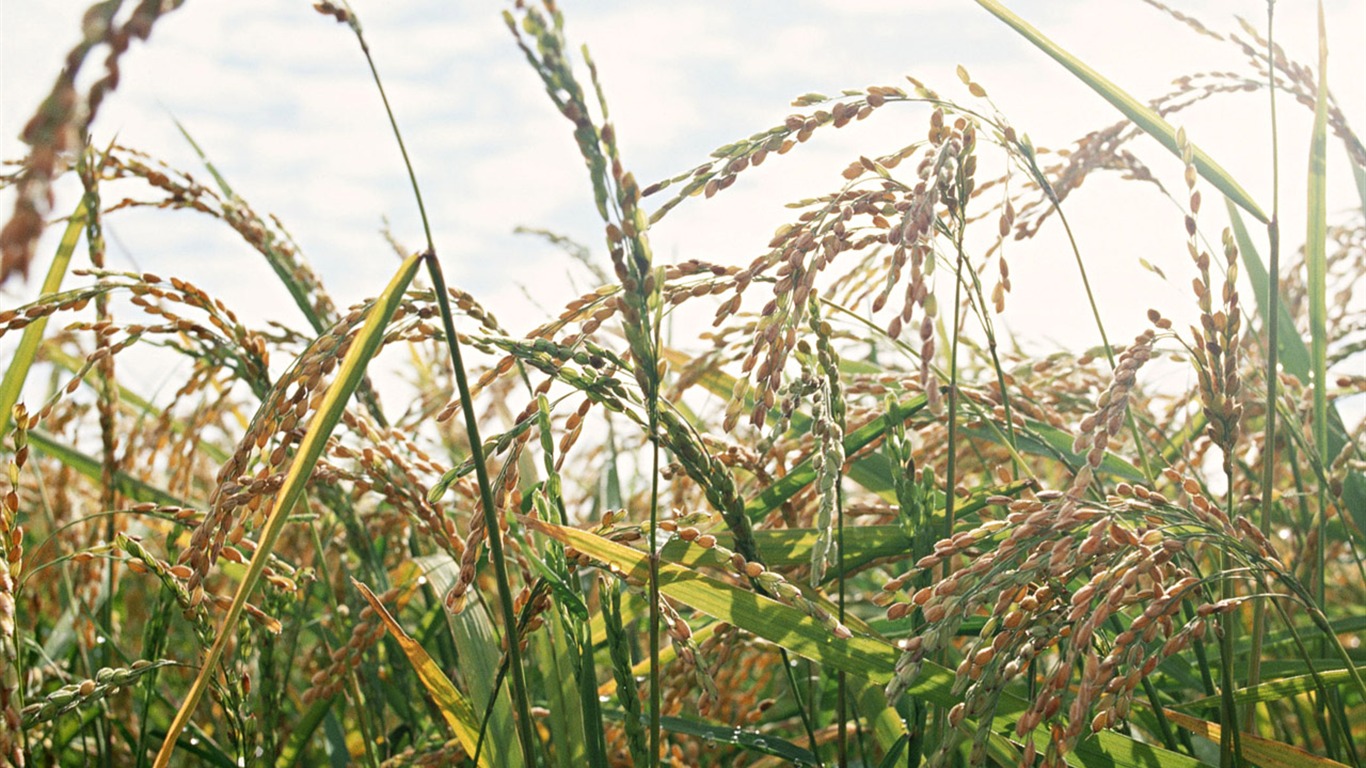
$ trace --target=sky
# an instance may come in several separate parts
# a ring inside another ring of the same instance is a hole
[[[953,71],[961,63],[1036,146],[1059,148],[1120,118],[1107,103],[971,0],[811,0],[683,3],[568,0],[562,3],[571,44],[587,43],[598,65],[627,166],[644,184],[688,170],[719,146],[782,122],[797,94],[905,83],[911,74],[947,96],[970,100]],[[401,242],[418,249],[423,237],[403,165],[359,47],[348,29],[317,13],[303,0],[188,1],[124,58],[123,83],[106,101],[92,130],[97,144],[117,139],[208,178],[172,121],[181,121],[235,188],[257,210],[279,216],[342,307],[379,293],[398,263],[379,231],[386,217]],[[519,226],[551,229],[584,242],[606,264],[590,187],[567,122],[556,113],[502,22],[499,3],[354,0],[421,182],[448,281],[474,293],[513,331],[530,329],[591,283],[589,272],[551,246],[512,231]],[[924,135],[928,114],[920,107],[896,106],[841,131],[822,131],[806,145],[747,173],[714,200],[689,200],[651,231],[657,259],[749,263],[791,214],[782,204],[839,187],[840,173],[857,156],[884,154]],[[1111,178],[1092,179],[1067,203],[1112,339],[1126,340],[1145,328],[1148,306],[1179,319],[1193,312],[1181,211],[1144,186]],[[1234,47],[1201,37],[1139,0],[1010,0],[1007,5],[1069,51],[1143,101],[1162,94],[1181,73],[1245,69]],[[302,322],[262,259],[222,226],[196,214],[141,211],[110,219],[110,266],[181,275],[222,298],[243,317]],[[0,0],[0,158],[17,159],[24,151],[16,135],[46,92],[77,35],[85,2]],[[1042,350],[1088,347],[1098,341],[1065,240],[1054,225],[1031,243],[1010,246],[1014,292],[1000,325]],[[1230,97],[1179,115],[1192,139],[1232,173],[1264,208],[1270,208],[1271,176],[1265,92]],[[1328,0],[1330,83],[1350,121],[1366,126],[1366,2]],[[1281,98],[1282,228],[1291,247],[1301,242],[1310,111]],[[1298,61],[1312,61],[1316,44],[1312,3],[1282,0],[1277,6],[1276,37]],[[1179,5],[1217,31],[1236,31],[1235,13],[1264,28],[1267,6],[1260,0],[1203,0]],[[1336,212],[1358,205],[1340,143],[1329,143],[1330,197]],[[1180,163],[1146,137],[1133,148],[1174,189],[1179,189]],[[11,307],[33,295],[38,279],[0,292],[0,307]],[[1217,246],[1223,206],[1207,203],[1201,226]],[[80,192],[69,183],[59,188],[58,211],[73,208]],[[40,277],[56,241],[50,229],[34,269]],[[8,216],[14,197],[0,191],[0,212]],[[1161,267],[1169,282],[1141,267],[1140,259]]]

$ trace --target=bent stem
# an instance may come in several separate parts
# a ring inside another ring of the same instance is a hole
[[[471,393],[449,302],[449,295],[434,244],[429,220],[411,160],[357,16],[344,0],[348,14],[347,23],[354,32],[371,72],[403,159],[418,208],[427,244],[423,259],[433,287],[455,376],[480,495],[490,558],[494,565],[512,682],[512,692],[517,712],[517,729],[526,764],[536,766],[536,750],[525,678],[521,660],[513,601],[503,551],[502,532],[494,503]]]
[[[521,660],[515,612],[503,549],[502,532],[493,498],[476,417],[473,409],[472,398],[450,307],[444,277],[434,251],[424,253],[428,273],[436,294],[444,332],[451,357],[479,490],[489,548],[489,558],[494,566],[512,682],[512,691],[518,715],[517,728],[526,764],[535,766],[536,750],[525,678]]]

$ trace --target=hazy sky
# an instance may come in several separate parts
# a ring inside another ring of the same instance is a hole
[[[588,43],[599,66],[627,164],[644,184],[692,168],[714,148],[781,122],[794,95],[878,84],[903,85],[911,73],[949,97],[970,100],[953,72],[962,63],[1037,146],[1060,147],[1119,118],[1108,104],[970,0],[681,2],[562,2],[571,43]],[[93,128],[97,144],[117,138],[207,178],[170,120],[180,119],[236,188],[257,210],[279,215],[343,306],[379,292],[397,263],[378,231],[385,215],[402,241],[417,249],[422,238],[402,164],[358,46],[348,29],[314,12],[305,0],[189,0],[125,58],[122,87],[107,100]],[[480,297],[514,331],[544,319],[527,295],[551,311],[589,281],[583,268],[535,239],[511,234],[518,224],[561,231],[601,251],[601,235],[589,185],[566,122],[556,113],[502,23],[500,3],[354,1],[417,166],[449,279]],[[790,213],[781,204],[839,187],[839,171],[861,154],[881,155],[924,135],[925,110],[898,105],[841,131],[825,131],[800,149],[748,172],[716,199],[688,201],[652,232],[658,258],[748,263]],[[1144,327],[1148,305],[1174,317],[1193,308],[1180,212],[1145,186],[1095,178],[1067,202],[1114,338],[1127,339]],[[1199,36],[1139,0],[1012,0],[1007,4],[1057,42],[1143,100],[1159,96],[1180,73],[1244,68],[1235,48]],[[221,226],[194,214],[150,211],[113,218],[111,264],[182,275],[222,297],[246,316],[300,320],[263,261]],[[24,151],[15,136],[50,84],[77,33],[84,1],[0,0],[0,154],[13,159]],[[1044,344],[1090,345],[1097,341],[1070,260],[1056,232],[1049,232],[1012,255],[1014,291],[1004,325]],[[1265,209],[1271,206],[1265,93],[1229,97],[1179,115],[1193,140],[1233,173]],[[1330,0],[1330,81],[1349,119],[1366,125],[1366,2]],[[1303,176],[1310,111],[1281,99],[1284,231],[1291,247],[1302,241]],[[1277,39],[1300,61],[1311,61],[1315,47],[1312,3],[1282,0],[1277,7]],[[1179,5],[1219,32],[1236,30],[1235,12],[1264,27],[1267,6],[1260,0],[1207,0]],[[1357,205],[1340,145],[1330,145],[1330,178],[1337,210]],[[1164,178],[1179,179],[1180,164],[1146,138],[1133,148]],[[1217,245],[1222,205],[1206,205],[1205,232]],[[8,286],[0,305],[11,306],[33,290]],[[1139,267],[1140,257],[1163,267],[1170,284]],[[67,186],[57,208],[69,211],[78,194]],[[8,217],[13,195],[0,199]]]

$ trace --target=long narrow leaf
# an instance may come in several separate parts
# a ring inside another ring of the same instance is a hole
[[[1062,461],[1073,472],[1085,464],[1086,457],[1071,450],[1073,436],[1062,430],[1040,421],[1025,418],[1023,427],[1016,432],[1018,449],[1022,453],[1040,456]],[[1144,480],[1144,474],[1128,462],[1111,452],[1106,451],[1099,469],[1122,479],[1139,482]],[[997,433],[985,428],[965,427],[961,433],[974,438],[995,441],[999,440]]]
[[[100,460],[72,447],[69,442],[56,439],[45,431],[35,429],[28,432],[30,444],[37,450],[56,459],[64,465],[95,482],[101,482],[102,468]],[[113,481],[118,493],[137,502],[151,502],[167,506],[192,507],[190,503],[128,474],[119,469],[113,475]]]
[[[1327,334],[1326,321],[1326,250],[1327,228],[1326,172],[1327,100],[1326,70],[1327,52],[1322,6],[1320,2],[1319,11],[1319,71],[1315,115],[1311,138],[1309,159],[1307,228],[1305,246],[1308,275],[1307,288],[1309,307],[1310,353],[1313,384],[1313,429],[1320,460],[1327,464],[1333,457],[1328,455],[1328,431],[1326,397],[1327,390],[1326,367]]]
[[[1317,682],[1312,674],[1298,675],[1262,682],[1254,686],[1240,688],[1234,692],[1235,701],[1241,703],[1273,701],[1287,698],[1318,689],[1320,680],[1325,685],[1351,684],[1355,678],[1346,668],[1319,671]],[[1197,711],[1218,701],[1218,695],[1181,703],[1180,707]],[[1366,667],[1359,667],[1358,671],[1366,671]],[[1327,660],[1326,664],[1334,663]]]
[[[1270,304],[1270,276],[1241,217],[1232,202],[1226,199],[1226,205],[1241,260],[1253,289],[1254,298],[1263,323],[1272,322],[1266,315]],[[1287,308],[1289,304],[1282,295],[1275,321],[1278,325],[1278,358],[1284,370],[1304,382],[1308,383],[1310,367],[1310,354],[1294,324],[1294,320]]]
[[[1278,358],[1285,371],[1306,384],[1310,383],[1313,365],[1310,352],[1287,309],[1289,302],[1283,300],[1279,302],[1277,315],[1278,331],[1277,338]],[[1233,204],[1226,201],[1234,234],[1238,244],[1242,261],[1254,290],[1254,297],[1265,323],[1269,302],[1269,274]],[[1346,508],[1352,512],[1358,528],[1366,526],[1366,477],[1360,472],[1349,469],[1343,487],[1343,496]],[[1339,405],[1335,402],[1326,406],[1327,454],[1335,457],[1347,443],[1347,433]],[[1359,181],[1366,184],[1366,172],[1353,165]],[[1366,188],[1362,188],[1361,193],[1366,206]]]
[[[518,768],[525,764],[515,744],[515,727],[510,694],[506,686],[498,685],[502,652],[491,621],[486,611],[470,609],[448,618],[452,638],[463,670],[463,679],[471,694],[470,699],[479,714],[476,723],[488,712],[490,698],[496,698],[486,732],[481,758],[488,757],[497,765]],[[458,580],[461,565],[447,553],[436,553],[413,559],[416,572],[424,576],[437,594],[446,594]]]
[[[467,754],[474,754],[479,730],[477,718],[471,704],[459,691],[422,646],[402,628],[366,585],[353,578],[352,582],[386,626],[391,636],[397,641],[417,673],[423,685],[431,696]],[[480,759],[480,766],[492,765],[489,753],[486,749]]]
[[[30,369],[35,359],[49,317],[45,315],[36,319],[24,328],[19,344],[0,382],[0,436],[8,432],[13,408],[18,400]],[[67,272],[72,255],[85,225],[85,205],[83,200],[70,217],[42,286],[40,295],[48,295],[58,291]]]
[[[1182,156],[1176,138],[1176,129],[1152,109],[1142,103],[1059,46],[996,0],[975,0],[983,7],[1047,54],[1107,100],[1139,128],[1153,137],[1176,156]],[[1199,174],[1261,222],[1266,223],[1269,219],[1247,192],[1221,167],[1199,148],[1192,145],[1194,163]]]
[[[154,765],[163,768],[168,765],[179,735],[191,717],[215,670],[229,639],[236,637],[235,629],[248,599],[260,577],[290,510],[303,495],[306,483],[349,399],[363,378],[365,367],[377,352],[390,318],[396,310],[422,259],[422,254],[414,254],[405,260],[384,292],[374,303],[364,325],[346,354],[336,378],[329,387],[296,453],[260,535],[257,547],[228,610],[221,629],[185,699],[170,726]]]
[[[676,565],[661,563],[659,570],[660,592],[707,614],[777,643],[797,654],[829,666],[882,683],[890,679],[899,652],[887,642],[866,637],[855,637],[835,643],[833,634],[818,622],[800,611],[756,593],[731,587],[723,582]],[[628,577],[644,582],[649,572],[648,555],[587,532],[522,517],[526,525],[590,556],[621,568]]]
[[[320,316],[310,296],[312,288],[302,283],[296,274],[297,264],[291,264],[274,245],[272,237],[267,235],[259,246],[268,263],[314,330],[320,333],[337,318]],[[204,151],[181,122],[173,118],[176,127],[214,179],[221,193],[229,200],[241,201],[239,197]]]
[[[140,418],[149,416],[160,417],[162,409],[146,398],[120,383],[118,387],[118,403]],[[44,360],[63,370],[73,373],[80,369],[84,361],[63,351],[54,344],[50,343],[43,346],[42,353]],[[225,463],[231,455],[219,445],[206,441],[199,441],[195,446],[195,450],[214,462]],[[179,435],[184,435],[190,427],[183,419],[171,418],[168,422],[171,431]],[[83,386],[90,387],[95,386],[88,377],[81,379]]]
[[[816,471],[811,461],[807,460],[797,466],[781,479],[770,486],[746,504],[745,512],[753,521],[791,498],[804,487],[816,479]],[[887,418],[906,419],[923,409],[927,399],[922,395],[900,403],[890,412],[877,417],[861,427],[848,433],[844,440],[845,456],[851,456],[885,433]]]
[[[1243,755],[1261,768],[1347,768],[1343,763],[1310,753],[1297,747],[1244,732],[1241,736]],[[1221,726],[1167,708],[1166,716],[1177,725],[1218,744],[1221,735]]]
[[[785,501],[807,484],[814,481],[815,474],[809,461],[796,468],[780,482],[765,490],[763,499],[754,499],[747,504],[746,511],[752,519],[775,507],[777,501]],[[845,473],[847,478],[873,493],[884,494],[894,487],[889,470],[878,455],[864,455],[849,463]],[[733,376],[717,368],[710,368],[697,377],[695,383],[718,397],[728,398],[735,388],[736,380]],[[881,434],[880,430],[884,422],[884,416],[845,438],[845,455],[850,456]],[[898,407],[898,414],[903,418],[908,418],[925,406],[925,398],[921,396],[909,399]],[[798,410],[791,415],[791,431],[797,433],[809,431],[812,418]],[[673,365],[682,367],[692,359],[685,353],[665,347],[659,353]],[[858,361],[841,360],[841,368],[860,369]],[[773,410],[771,415],[777,419],[777,411]]]
[[[913,540],[901,525],[881,525],[877,526],[849,526],[845,532],[845,571],[853,572],[878,559],[897,556],[908,557]],[[754,531],[755,543],[767,566],[773,568],[799,566],[808,563],[819,531],[809,528],[773,528]],[[679,539],[673,539],[660,552],[664,560],[691,567],[700,564],[724,568],[728,565],[715,551],[691,545]],[[960,503],[960,511],[970,513],[982,508],[988,495],[1016,495],[1029,486],[1029,481],[1021,480],[1006,485],[987,488]],[[728,548],[733,547],[733,537],[725,531],[715,531],[714,535],[719,543]],[[943,506],[930,513],[930,520],[943,519]],[[839,570],[836,566],[826,574],[826,582],[838,576]]]
[[[702,739],[710,749],[717,744],[731,745],[751,752],[773,756],[782,759],[786,765],[815,765],[817,758],[808,750],[783,739],[738,726],[717,726],[683,718],[666,716],[661,718],[661,723],[665,731],[687,735]],[[605,713],[609,719],[622,721],[626,714],[620,710],[609,710]]]

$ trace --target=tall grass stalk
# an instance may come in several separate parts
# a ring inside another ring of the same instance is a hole
[[[490,555],[496,578],[512,685],[512,694],[517,713],[517,729],[525,762],[530,767],[538,764],[528,693],[521,657],[510,585],[503,548],[502,533],[488,476],[477,419],[473,409],[472,397],[449,302],[449,296],[433,239],[431,227],[415,172],[400,130],[358,19],[348,2],[342,0],[348,14],[345,20],[356,36],[371,72],[404,162],[419,212],[427,244],[423,260],[435,294],[447,347],[455,377],[479,491]]]
[[[1271,215],[1267,223],[1268,269],[1266,311],[1264,320],[1266,365],[1264,375],[1266,390],[1259,514],[1259,526],[1264,536],[1272,533],[1273,496],[1277,451],[1276,441],[1277,391],[1279,380],[1280,271],[1279,192],[1279,141],[1276,105],[1276,70],[1274,26],[1275,0],[1267,0],[1267,18],[1268,118],[1271,140],[1270,153],[1272,170]],[[1254,606],[1248,674],[1248,687],[1256,687],[1261,681],[1262,647],[1265,629],[1265,607],[1261,601]],[[1244,722],[1245,728],[1251,732],[1256,725],[1256,702],[1247,705]]]
[[[1335,457],[1329,456],[1327,393],[1326,263],[1327,208],[1326,204],[1327,74],[1327,41],[1322,0],[1317,5],[1318,35],[1317,90],[1309,156],[1307,230],[1305,244],[1305,257],[1307,269],[1307,293],[1313,392],[1312,409],[1313,461],[1325,469]],[[1316,548],[1315,598],[1321,608],[1324,604],[1327,561],[1327,489],[1322,476],[1317,484]]]

